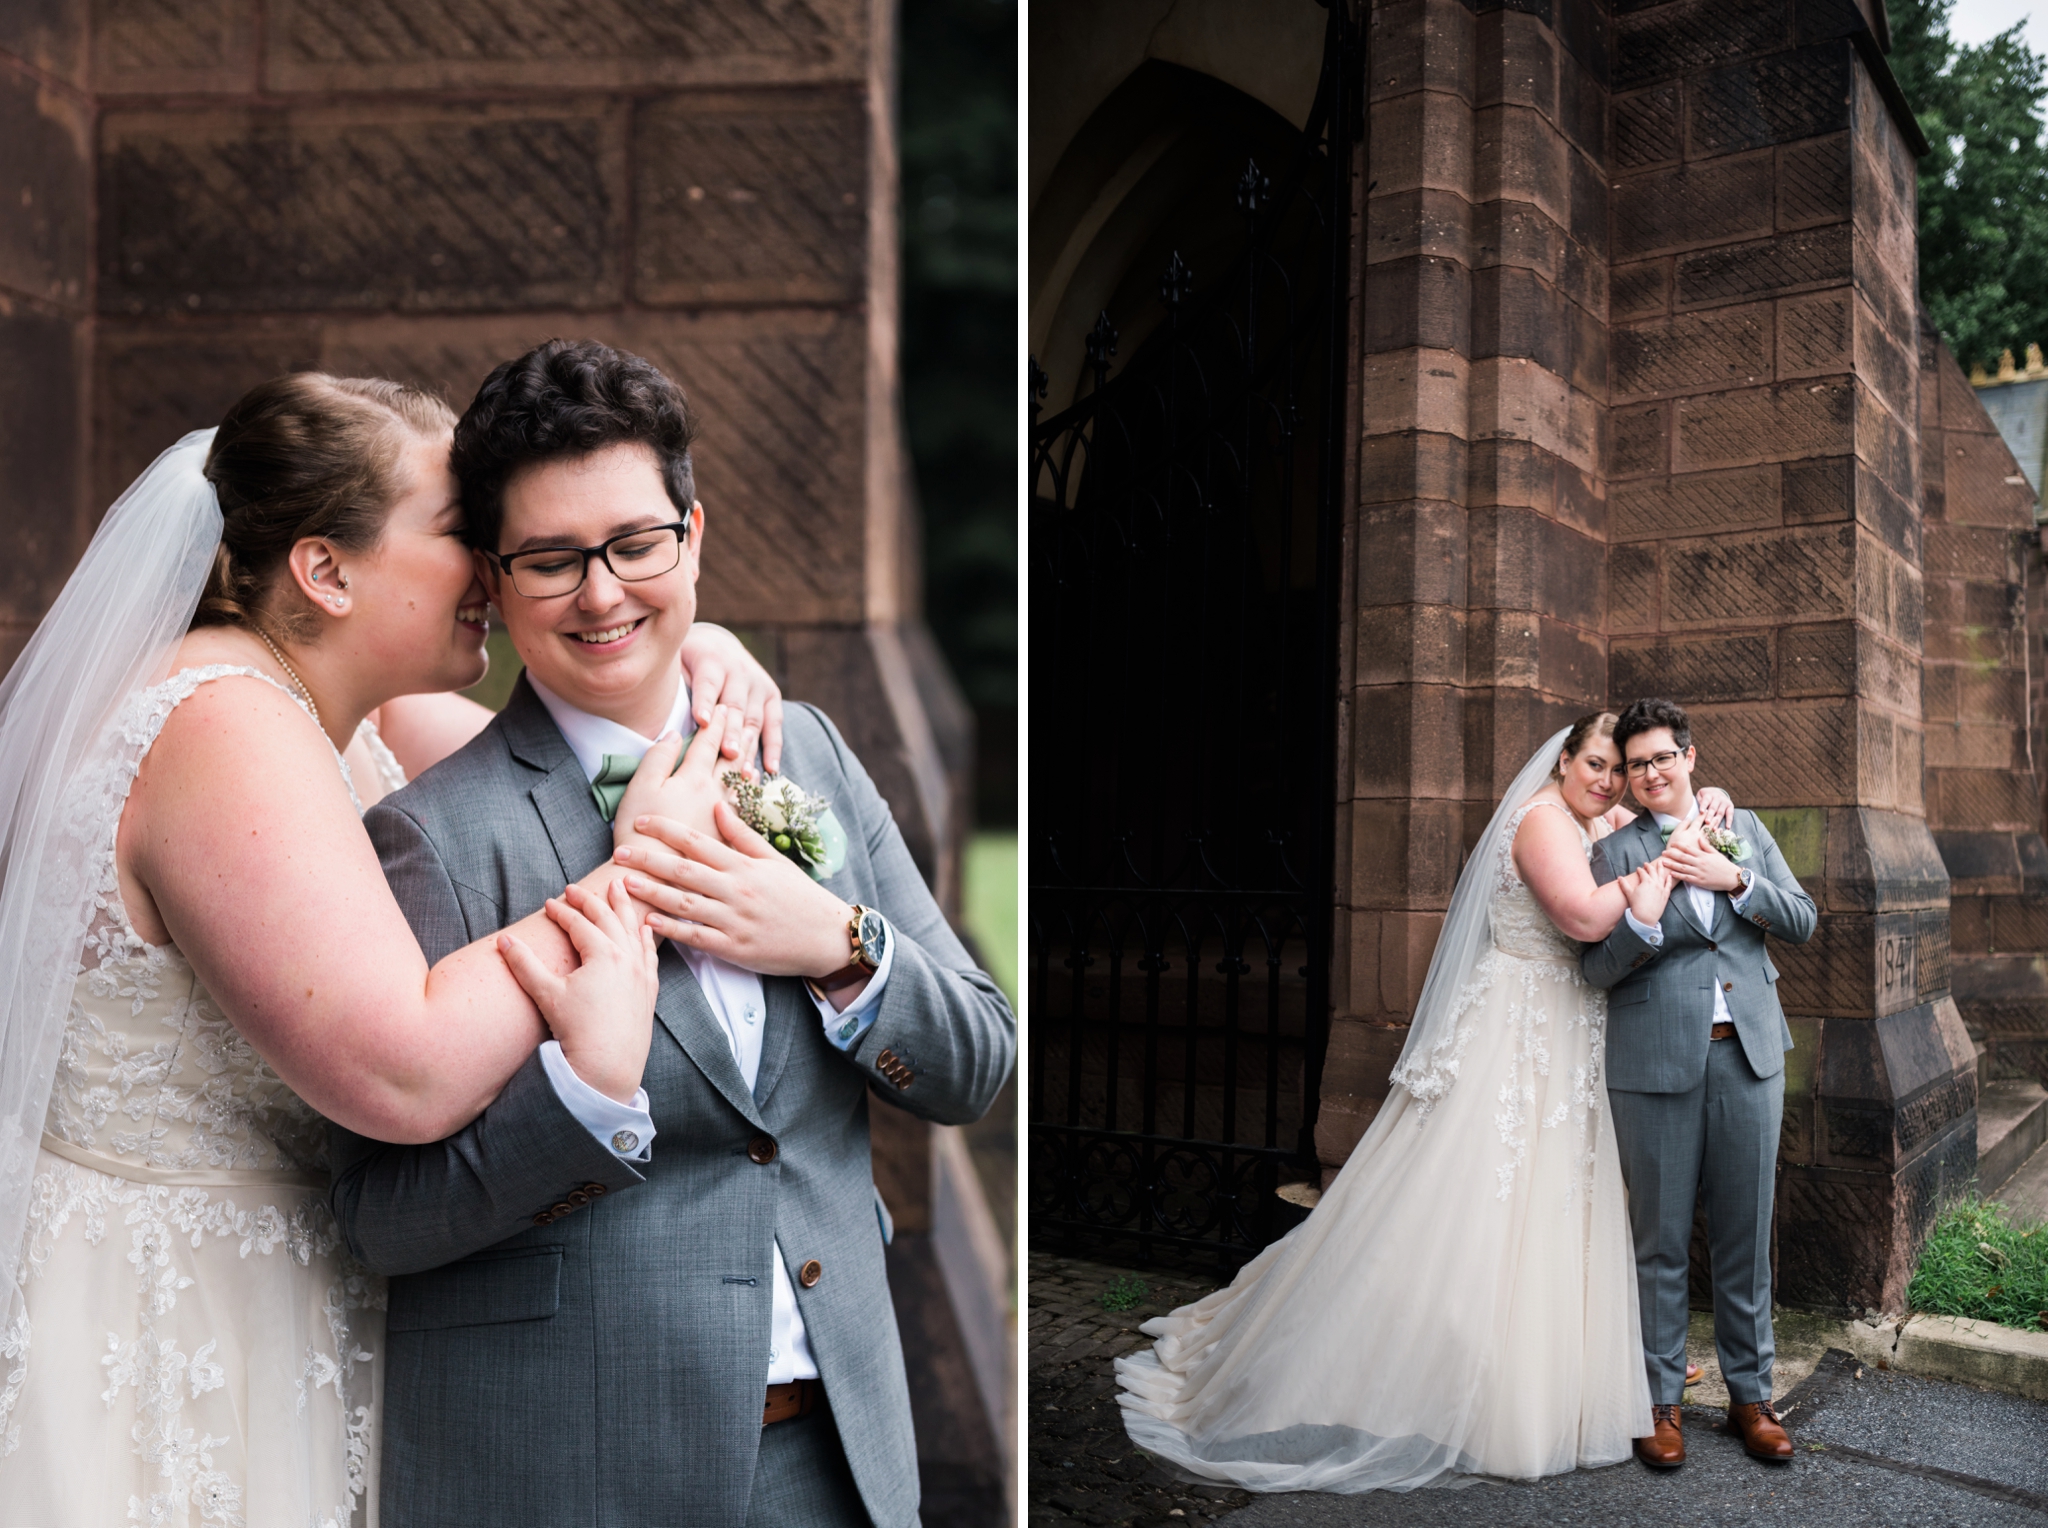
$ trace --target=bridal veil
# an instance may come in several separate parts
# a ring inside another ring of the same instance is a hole
[[[34,1173],[72,992],[92,917],[100,862],[112,854],[115,823],[93,821],[69,789],[105,742],[105,732],[126,696],[165,675],[197,609],[221,540],[223,521],[214,487],[202,473],[214,430],[189,432],[161,455],[111,506],[71,577],[0,686],[0,1249],[6,1276],[0,1279],[0,1354],[23,1363],[11,1340],[23,1316],[14,1270],[26,1222]]]

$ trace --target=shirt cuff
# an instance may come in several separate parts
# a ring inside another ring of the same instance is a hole
[[[843,1011],[834,1007],[830,1000],[805,987],[819,1012],[828,1042],[840,1051],[850,1050],[873,1024],[878,1012],[879,1001],[892,968],[897,936],[893,926],[889,926],[885,939],[883,958],[856,1000]]]
[[[1738,893],[1731,893],[1731,906],[1738,913],[1742,912],[1755,887],[1756,881],[1755,874],[1751,872],[1749,880]]]
[[[1624,916],[1628,927],[1642,940],[1653,947],[1661,947],[1663,937],[1661,927],[1646,924],[1637,918],[1631,909],[1625,909]]]
[[[622,1160],[644,1163],[650,1160],[655,1128],[647,1110],[649,1099],[644,1088],[637,1090],[632,1105],[623,1104],[593,1089],[577,1075],[558,1042],[552,1039],[542,1043],[539,1052],[544,1070],[564,1107],[598,1142]]]

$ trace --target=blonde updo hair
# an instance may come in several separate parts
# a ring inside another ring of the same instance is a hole
[[[1619,718],[1614,712],[1600,711],[1585,715],[1575,721],[1562,744],[1561,757],[1575,757],[1594,738],[1612,736]],[[1549,776],[1553,781],[1561,782],[1563,778],[1561,763],[1554,763]]]
[[[409,436],[428,437],[451,431],[456,420],[448,405],[425,391],[385,379],[339,378],[316,371],[278,376],[251,389],[227,411],[208,453],[203,474],[217,487],[224,533],[192,626],[232,625],[303,640],[319,630],[310,603],[293,589],[276,587],[292,545],[305,538],[322,538],[357,554],[375,548],[392,505],[405,487],[400,474],[401,454]]]

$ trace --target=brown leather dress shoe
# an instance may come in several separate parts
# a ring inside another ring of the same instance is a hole
[[[1685,1452],[1681,1429],[1681,1410],[1680,1405],[1653,1405],[1654,1430],[1651,1436],[1634,1440],[1634,1452],[1639,1461],[1651,1468],[1662,1470],[1676,1469],[1684,1463]]]
[[[1772,1462],[1789,1462],[1794,1456],[1793,1446],[1770,1401],[1756,1403],[1731,1403],[1728,1409],[1728,1426],[1739,1435],[1745,1449],[1752,1457]]]

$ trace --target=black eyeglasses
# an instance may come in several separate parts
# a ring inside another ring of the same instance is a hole
[[[545,547],[504,555],[486,551],[484,555],[510,579],[516,592],[531,599],[559,597],[577,591],[586,578],[591,558],[601,558],[616,579],[629,583],[653,579],[673,570],[679,565],[681,550],[690,528],[687,520],[629,531],[592,547]]]
[[[1660,775],[1668,774],[1680,757],[1680,753],[1673,751],[1663,751],[1647,758],[1629,761],[1626,771],[1631,778],[1642,778],[1653,766]]]

